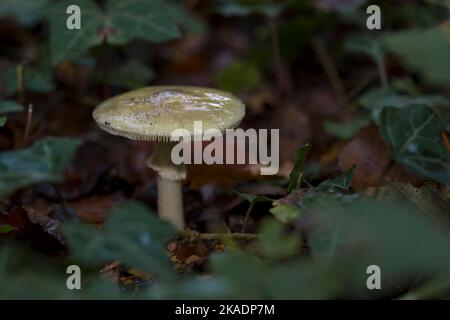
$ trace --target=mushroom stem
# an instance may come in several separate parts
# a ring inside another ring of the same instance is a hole
[[[160,218],[169,221],[172,225],[178,229],[184,229],[183,201],[182,196],[181,182],[186,176],[186,168],[184,164],[178,165],[174,164],[171,159],[171,151],[175,143],[169,142],[156,142],[154,150],[151,157],[146,162],[149,167],[158,173],[157,181],[158,193],[158,213]]]
[[[158,174],[157,182],[158,194],[158,213],[160,218],[168,221],[176,228],[180,230],[184,228],[183,206],[182,195],[182,189],[180,181],[171,180],[165,179],[162,176]]]

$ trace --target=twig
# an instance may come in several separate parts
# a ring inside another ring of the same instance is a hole
[[[361,81],[350,90],[347,94],[347,103],[344,107],[347,112],[351,114],[358,106],[358,101],[354,101],[355,98],[365,89],[371,84],[373,80],[377,78],[378,73],[377,71],[373,71],[373,72],[368,73],[368,75]]]
[[[254,205],[254,204],[255,203],[251,202],[246,212],[243,225],[241,229],[241,233],[244,233],[248,223],[248,220],[249,218]]]
[[[260,236],[256,234],[240,233],[201,233],[191,230],[183,230],[178,234],[182,237],[191,240],[228,240],[254,240]]]
[[[387,74],[386,65],[384,59],[380,59],[377,63],[378,70],[381,84],[381,86],[385,89],[389,87],[389,83]]]
[[[319,60],[327,75],[338,99],[340,105],[343,106],[347,103],[347,99],[345,87],[333,60],[329,54],[323,42],[320,38],[317,37],[313,39],[312,43],[317,55]]]
[[[377,76],[377,72],[374,70],[370,71],[372,72],[368,72],[366,77],[365,77],[360,81],[347,93],[347,97],[348,101],[352,100],[356,97],[367,87],[368,87]]]
[[[282,56],[279,37],[278,28],[276,18],[269,17],[268,20],[273,55],[274,59],[275,69],[277,84],[279,92],[284,93],[291,95],[293,90],[292,78]]]
[[[30,103],[28,106],[27,110],[27,114],[25,130],[22,143],[22,147],[25,147],[27,143],[27,141],[29,134],[31,126],[33,110],[33,105]]]
[[[105,99],[110,97],[111,96],[111,92],[109,84],[109,76],[110,78],[109,69],[109,58],[108,54],[109,54],[107,39],[108,35],[106,34],[105,34],[102,42],[101,49],[102,66],[103,86],[103,98]]]
[[[17,66],[17,87],[19,95],[19,102],[24,108],[26,104],[26,96],[25,77],[25,72],[24,68],[25,62],[21,63]]]

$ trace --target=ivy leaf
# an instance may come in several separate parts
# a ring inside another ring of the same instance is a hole
[[[4,100],[0,101],[0,114],[9,113],[19,112],[23,111],[23,107],[19,104],[17,102],[10,100]]]
[[[368,1],[366,0],[348,0],[344,1],[338,0],[317,0],[313,2],[315,3],[315,4],[319,9],[326,10],[333,10],[341,14],[349,14],[355,11],[365,3]]]
[[[450,259],[447,253],[450,241],[448,236],[432,222],[412,207],[395,204],[382,204],[374,200],[362,198],[344,207],[333,202],[322,203],[310,211],[322,224],[309,234],[308,238],[312,254],[315,259],[322,258],[349,262],[349,270],[365,270],[369,264],[376,262],[383,272],[386,282],[392,276],[405,276],[413,276],[417,277],[417,273],[433,274],[436,272],[447,271],[450,265]]]
[[[392,181],[376,189],[374,188],[369,188],[366,193],[370,196],[376,196],[376,199],[383,202],[394,203],[404,203],[413,210],[419,210],[424,215],[429,217],[432,221],[450,231],[450,192],[446,188],[434,183],[427,183],[417,188],[408,183]]]
[[[294,157],[294,167],[289,176],[289,180],[287,190],[290,193],[294,189],[300,188],[303,176],[303,172],[305,164],[306,158],[310,150],[311,146],[310,144],[305,144],[296,151]]]
[[[380,66],[384,64],[385,55],[384,50],[381,44],[381,42],[376,39],[372,36],[356,35],[351,37],[346,41],[345,46],[347,50],[360,53],[363,53],[367,55],[374,61],[376,65]]]
[[[152,272],[161,277],[170,278],[173,274],[172,267],[165,250],[165,242],[177,233],[168,223],[157,218],[155,214],[143,205],[134,201],[128,201],[113,210],[101,231],[92,226],[79,223],[68,223],[63,226],[63,233],[67,239],[72,257],[87,265],[97,266],[110,261],[119,260],[129,266],[133,266],[144,272]]]
[[[258,299],[260,292],[262,283],[267,273],[268,266],[260,258],[251,255],[245,252],[234,250],[225,251],[227,252],[212,255],[210,259],[212,272],[219,279],[223,279],[233,288],[229,291],[234,292],[233,296],[239,295],[238,296],[243,299]]]
[[[238,16],[242,17],[247,16],[253,14],[259,14],[263,15],[267,17],[277,17],[286,7],[289,1],[280,1],[278,2],[270,0],[261,0],[253,1],[255,0],[247,1],[246,0],[240,1],[235,1],[225,0],[220,3],[217,7],[217,11],[223,15],[229,17],[234,16]]]
[[[65,271],[62,267],[58,267],[52,260],[46,259],[44,256],[38,255],[25,247],[14,245],[3,245],[0,250],[0,282],[2,286],[0,293],[0,299],[44,299],[69,298],[73,293],[65,287],[62,288],[61,283],[65,284]],[[28,285],[33,282],[32,286]]]
[[[9,195],[17,189],[41,181],[47,181],[57,183],[63,181],[63,172],[70,161],[81,141],[77,139],[67,138],[48,137],[34,143],[31,147],[20,150],[0,152],[0,197],[5,197]]]
[[[265,196],[261,196],[257,195],[247,194],[241,193],[237,191],[234,190],[232,191],[241,197],[246,200],[252,205],[253,205],[259,202],[271,202],[274,200]]]
[[[347,171],[343,174],[337,177],[332,179],[328,179],[320,183],[315,189],[315,191],[334,189],[349,190],[353,175],[356,166],[354,165]]]
[[[186,32],[194,34],[203,34],[207,31],[207,27],[205,23],[201,20],[196,17],[193,13],[187,10],[180,3],[173,1],[166,1],[166,4],[169,8],[171,15],[177,24],[181,26]]]
[[[323,299],[332,299],[337,297],[339,293],[344,289],[345,285],[344,280],[341,275],[343,274],[342,266],[323,262],[320,259],[312,260],[288,262],[274,268],[268,276],[265,292],[270,299],[294,300]]]
[[[64,1],[54,2],[44,8],[44,11],[50,23],[50,44],[52,59],[52,63],[56,64],[64,60],[77,57],[84,53],[91,47],[100,44],[103,39],[99,33],[103,25],[104,18],[103,14],[93,1],[89,0],[81,0],[76,2],[81,11],[81,29],[75,29],[71,30],[67,28],[66,21],[69,16],[66,12],[68,6],[72,5],[74,1],[68,0]]]
[[[4,0],[0,2],[0,17],[10,16],[14,16],[18,22],[26,26],[32,25],[42,19],[42,15],[40,13],[40,9],[47,4],[50,0],[32,0],[34,1],[26,0]]]
[[[256,245],[260,252],[266,257],[271,259],[275,259],[287,256],[294,254],[298,250],[301,240],[299,236],[285,234],[284,230],[285,226],[278,221],[272,218],[268,218],[263,220],[260,230],[260,237]]]
[[[442,24],[441,26],[432,30],[425,31],[419,30],[410,30],[388,35],[383,38],[383,42],[387,49],[396,54],[402,58],[406,66],[417,72],[430,84],[440,86],[445,86],[450,84],[450,65],[448,62],[448,56],[450,56],[450,41],[448,34],[450,31],[450,26],[447,24]]]
[[[0,234],[5,234],[15,230],[17,230],[17,228],[15,228],[10,225],[6,224],[7,225],[0,225]]]
[[[318,204],[329,203],[335,203],[338,205],[346,205],[351,203],[360,198],[360,194],[350,190],[351,183],[356,166],[355,165],[341,175],[334,178],[325,180],[316,187],[308,189],[303,195],[301,199],[301,206],[302,212],[310,212],[311,208],[312,207]]]
[[[43,93],[47,93],[53,91],[54,87],[52,71],[50,65],[45,62],[43,59],[40,64],[34,67],[26,67],[24,72],[25,82],[26,89],[31,91]],[[3,81],[5,85],[5,94],[10,95],[15,94],[18,90],[17,85],[18,81],[17,76],[17,64],[6,69],[2,76]]]
[[[379,127],[381,135],[390,147],[393,158],[405,165],[418,175],[440,182],[450,186],[450,154],[445,148],[441,139],[441,132],[444,127],[437,113],[431,108],[419,105],[411,105],[410,107],[401,109],[395,108],[384,108],[381,114]]]
[[[69,30],[66,25],[67,14],[66,9],[74,1],[66,0],[67,1],[56,2],[45,8],[46,14],[49,19],[51,27],[51,39],[50,43],[52,54],[52,63],[56,64],[64,60],[77,57],[84,53],[90,48],[99,44],[104,40],[111,44],[124,44],[136,38],[144,39],[159,43],[179,37],[180,33],[171,14],[170,7],[161,0],[143,0],[125,1],[109,0],[104,13],[92,0],[80,0],[77,4],[81,10],[81,29]]]
[[[107,26],[113,29],[112,33],[108,38],[108,42],[112,44],[123,44],[128,42],[133,39],[138,38],[146,39],[158,43],[160,43],[180,37],[180,33],[176,25],[171,13],[170,7],[166,5],[164,1],[160,0],[136,0],[132,1],[110,0],[107,7]]]
[[[23,107],[19,104],[14,101],[10,100],[1,100],[0,103],[0,114],[10,113],[19,112],[23,110]],[[5,116],[0,116],[0,128],[4,126],[5,125],[7,121],[7,117]]]
[[[347,123],[342,123],[328,119],[325,120],[323,124],[325,131],[341,139],[349,139],[355,136],[359,131],[363,127],[369,124],[370,120],[366,117],[358,117]]]
[[[288,223],[297,219],[300,215],[300,208],[294,205],[288,204],[279,203],[274,205],[274,207],[270,209],[270,211],[274,216],[276,218],[283,223]]]
[[[449,104],[448,100],[441,96],[437,95],[420,95],[412,97],[404,94],[398,94],[395,90],[382,88],[378,88],[370,91],[363,95],[359,100],[359,102],[363,107],[371,112],[371,116],[373,121],[378,124],[379,120],[380,114],[385,107],[405,108],[411,105],[422,105],[432,107],[441,105],[448,106]]]

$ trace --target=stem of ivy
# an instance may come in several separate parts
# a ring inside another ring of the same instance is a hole
[[[346,105],[348,100],[346,94],[345,87],[341,78],[338,70],[323,41],[319,37],[315,37],[312,42],[315,51],[317,55],[318,59],[322,66],[325,72],[338,99],[341,106]]]
[[[377,62],[377,66],[379,74],[381,84],[383,88],[387,89],[389,86],[388,76],[387,74],[386,65],[384,60],[383,58],[378,60]]]
[[[33,112],[33,105],[30,103],[28,106],[27,110],[27,114],[25,130],[22,143],[22,147],[25,147],[27,144],[28,137],[30,132],[31,125]]]
[[[19,103],[23,106],[21,107],[25,107],[26,103],[26,98],[25,79],[25,63],[23,62],[17,66],[17,85],[19,96]]]
[[[26,62],[24,61],[17,66],[17,81],[18,97],[19,103],[24,109],[26,105],[26,94],[25,71],[25,66]],[[26,111],[26,122],[24,131],[22,139],[22,147],[25,147],[26,145],[29,134],[31,122],[33,107],[30,103]]]
[[[103,86],[102,85],[103,93],[103,98],[105,99],[109,97],[111,95],[109,83],[109,65],[108,52],[109,54],[107,39],[107,35],[105,35],[102,42],[101,49],[102,68]]]
[[[246,212],[243,225],[241,229],[241,233],[244,233],[247,226],[249,217],[253,208],[254,204],[255,203],[251,202]]]
[[[191,230],[182,230],[179,235],[182,237],[187,239],[191,241],[200,240],[228,240],[226,239],[233,240],[255,240],[260,236],[256,234],[242,233],[201,233]]]

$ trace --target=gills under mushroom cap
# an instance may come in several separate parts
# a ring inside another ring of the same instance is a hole
[[[235,128],[245,115],[245,105],[233,95],[219,90],[207,88],[178,86],[154,86],[134,90],[109,99],[100,104],[93,112],[93,117],[100,127],[111,134],[123,136],[133,140],[164,141],[169,141],[173,131],[177,129],[186,129],[193,135],[194,121],[202,121],[202,130],[213,129],[219,129],[222,133],[228,128]]]

